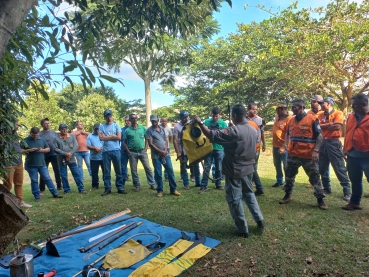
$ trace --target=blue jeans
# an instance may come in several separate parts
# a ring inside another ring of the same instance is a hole
[[[176,189],[176,182],[174,174],[173,168],[170,157],[168,154],[165,159],[166,164],[163,164],[163,159],[160,158],[152,159],[152,162],[154,166],[154,177],[157,184],[157,192],[163,192],[162,169],[162,165],[164,167],[167,172],[169,181],[170,191],[170,192],[174,192]]]
[[[120,150],[114,150],[110,151],[106,151],[102,153],[103,158],[104,178],[103,176],[105,192],[106,191],[111,189],[111,162],[113,165],[116,176],[116,186],[118,190],[124,190],[124,186],[121,169],[121,154]]]
[[[214,161],[215,169],[215,179],[217,179],[216,183],[216,187],[221,187],[222,165],[222,163],[224,155],[224,151],[222,150],[213,150],[211,155],[210,155],[205,159],[204,164],[204,168],[203,177],[201,182],[201,186],[202,188],[206,188],[208,184],[209,177],[210,171],[212,165],[212,161]]]
[[[103,160],[90,160],[91,171],[92,179],[92,188],[98,188],[99,186],[99,178],[98,174],[99,170],[99,167],[101,167],[103,176],[104,179],[104,173]]]
[[[242,199],[244,200],[252,216],[255,221],[259,221],[263,220],[263,216],[261,212],[256,198],[252,186],[252,179],[253,173],[240,178],[232,178],[228,176],[225,176],[225,184],[226,198],[230,211],[232,217],[235,223],[236,227],[238,233],[248,233],[248,227],[243,206]]]
[[[83,164],[83,160],[84,160],[88,170],[90,176],[92,176],[90,164],[90,152],[86,151],[84,152],[75,152],[75,154],[74,154],[77,160],[78,167],[80,172],[81,179],[84,180]]]
[[[128,166],[129,156],[127,152],[128,151],[121,151],[121,166],[122,178],[123,186],[125,186],[126,178],[127,180],[128,170]]]
[[[347,165],[348,175],[350,179],[352,188],[352,195],[350,201],[351,203],[359,205],[360,204],[363,191],[363,186],[362,181],[364,172],[366,176],[369,180],[369,159],[367,158],[360,158],[348,156],[347,159]]]
[[[283,184],[284,182],[283,173],[285,170],[287,163],[288,152],[286,151],[282,154],[279,153],[279,149],[281,149],[277,147],[273,147],[273,160],[274,166],[276,170],[276,182],[279,184]],[[282,170],[282,164],[283,165],[283,172]]]
[[[38,185],[38,172],[43,180],[50,191],[52,195],[57,195],[58,193],[53,182],[50,177],[48,170],[48,169],[45,164],[45,166],[35,167],[26,166],[25,168],[28,173],[30,178],[31,184],[32,193],[36,199],[40,198],[40,193]]]
[[[166,169],[164,169],[164,176],[165,180],[168,180],[168,172],[167,174]],[[168,155],[169,157],[170,155],[170,148],[167,149]]]
[[[66,165],[59,165],[59,170],[61,175],[63,188],[64,192],[66,193],[70,192],[70,188],[68,179],[68,175],[67,166],[68,166],[71,172],[79,191],[80,192],[85,190],[84,187],[80,174],[80,172],[77,164],[75,163],[70,163]]]
[[[131,173],[134,187],[141,187],[137,169],[138,161],[139,160],[140,160],[143,166],[145,171],[148,184],[151,186],[155,185],[155,181],[153,173],[149,163],[149,161],[147,153],[143,150],[139,151],[131,151],[131,155],[129,155],[129,157],[131,168]]]
[[[261,181],[257,171],[258,166],[258,162],[260,155],[260,150],[256,152],[255,162],[254,167],[253,180],[254,184],[255,182],[256,190],[261,191],[263,191],[263,189]]]
[[[187,171],[187,167],[186,167],[188,159],[187,155],[184,155],[183,157],[183,161],[181,161],[180,166],[180,172],[181,178],[183,181],[183,185],[188,187],[189,183],[188,175]],[[195,183],[196,185],[200,185],[201,183],[200,172],[199,168],[199,164],[197,163],[192,166],[194,174],[195,179]]]

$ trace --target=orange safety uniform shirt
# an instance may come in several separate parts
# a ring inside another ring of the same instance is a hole
[[[313,125],[316,119],[313,115],[308,114],[297,123],[295,117],[290,120],[288,124],[289,134],[290,141],[289,142],[287,152],[288,150],[289,155],[300,158],[311,159],[313,150],[315,148],[316,140],[314,137],[313,129]]]
[[[322,112],[324,115],[324,111],[319,111],[316,113],[312,110],[311,109],[306,112],[308,115],[311,115],[315,117],[315,119],[318,119],[318,117]]]
[[[279,119],[278,120],[278,115],[276,115],[276,119],[273,125],[273,127],[272,131],[273,135],[272,143],[273,147],[280,148],[284,145],[285,141],[285,137],[287,129],[288,124],[292,117],[293,116],[287,115],[286,117]]]
[[[256,143],[256,151],[259,151],[260,149],[260,143],[261,135],[258,125],[254,122],[250,120],[248,120],[249,125],[254,128],[257,131],[258,135],[258,139]]]
[[[319,123],[323,124],[331,122],[335,123],[339,123],[343,125],[344,121],[344,117],[343,112],[339,111],[335,111],[331,114],[330,114],[328,119],[328,121],[324,112],[318,114],[318,117]],[[323,129],[322,127],[322,134],[324,139],[335,139],[340,138],[342,134],[341,129],[339,130],[333,130]]]
[[[359,123],[357,123],[357,120],[353,113],[348,116],[347,123],[345,141],[345,151],[349,151],[354,148],[359,151],[365,152],[369,152],[369,114],[365,115]]]

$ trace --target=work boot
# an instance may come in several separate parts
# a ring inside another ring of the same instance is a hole
[[[304,187],[308,188],[312,188],[315,187],[311,184],[309,184]]]
[[[249,237],[249,233],[238,233],[238,236],[244,238],[248,238]]]
[[[364,196],[365,198],[369,198],[369,194],[365,194]]]
[[[157,186],[155,185],[151,185],[151,189],[154,190],[158,189],[157,188]]]
[[[172,192],[171,193],[171,194],[176,196],[180,196],[181,195],[177,190]]]
[[[44,195],[44,191],[40,191],[40,196],[43,196]]]
[[[219,190],[224,190],[223,186],[216,186],[216,189]]]
[[[286,193],[284,197],[279,201],[279,204],[285,204],[291,201],[292,200],[291,195],[292,194]]]
[[[111,190],[105,190],[101,195],[101,196],[105,196],[111,193]]]
[[[140,191],[141,186],[140,188],[140,186],[136,186],[134,190],[136,192]]]
[[[20,206],[26,208],[31,208],[32,206],[32,205],[25,203],[27,202],[21,201]]]
[[[276,182],[273,186],[272,184],[272,187],[279,187],[284,185],[285,184]]]
[[[344,195],[342,199],[345,201],[349,202],[351,198],[351,193],[347,192],[348,193],[344,193]]]
[[[323,210],[327,210],[328,208],[328,207],[325,203],[323,199],[324,198],[317,198],[317,202],[320,209]]]
[[[158,192],[157,195],[157,197],[161,198],[163,195],[163,193],[162,192]]]
[[[264,228],[265,226],[266,225],[264,220],[259,220],[261,221],[256,221],[257,224],[259,228]]]
[[[324,188],[323,190],[324,194],[332,194],[332,193],[331,189],[326,189]]]
[[[188,186],[184,186],[184,188],[185,190],[189,190],[189,186],[187,185]]]
[[[39,198],[35,198],[34,201],[36,202],[40,202],[41,200],[40,196]]]
[[[78,193],[82,194],[86,194],[88,193],[84,190],[83,190]]]
[[[254,192],[256,196],[264,195],[264,191],[259,189],[258,189]]]
[[[203,187],[199,190],[198,194],[202,194],[206,192],[208,189],[207,187]]]
[[[127,194],[127,193],[124,189],[122,190],[118,189],[117,193],[118,192],[120,194]]]
[[[57,187],[57,190],[63,190],[63,188],[61,187]]]
[[[52,196],[55,198],[63,198],[63,196],[59,194],[57,194]]]
[[[350,202],[346,205],[341,207],[342,209],[351,211],[356,210],[360,210],[364,209],[358,204],[355,204],[351,202]]]

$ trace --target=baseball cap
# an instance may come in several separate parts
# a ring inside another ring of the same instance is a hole
[[[189,113],[187,111],[183,110],[182,112],[181,110],[179,117],[180,115],[180,119],[184,118],[189,116]]]
[[[150,121],[159,121],[158,116],[159,115],[153,114],[151,115],[150,116]]]
[[[112,115],[112,111],[108,109],[107,108],[104,112],[104,117],[110,115]]]
[[[327,102],[333,105],[334,105],[335,101],[332,97],[328,97],[324,98],[323,102]]]
[[[95,123],[93,127],[94,129],[94,130],[99,128],[100,127],[100,123]]]
[[[287,108],[287,103],[285,101],[281,101],[277,103],[277,105],[273,106],[277,109],[278,108]]]
[[[320,95],[316,95],[312,98],[310,99],[313,100],[314,100],[318,102],[318,103],[322,103],[323,101],[323,97]]]
[[[68,128],[67,124],[63,123],[59,125],[59,129],[66,128]]]

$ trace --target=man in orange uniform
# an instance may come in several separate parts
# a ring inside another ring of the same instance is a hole
[[[298,169],[301,165],[309,178],[310,183],[314,186],[314,195],[317,199],[319,208],[325,210],[328,208],[323,199],[325,195],[321,185],[318,166],[317,163],[319,155],[319,149],[322,142],[322,135],[318,120],[304,112],[305,104],[302,99],[294,99],[292,102],[292,111],[295,116],[289,122],[284,145],[280,149],[280,153],[283,153],[287,147],[289,156],[288,155],[287,166],[285,171],[286,179],[286,183],[284,187],[285,195],[279,202],[281,204],[286,204],[292,200],[291,196],[293,189],[296,176],[298,172]]]
[[[340,111],[335,111],[334,106],[333,108],[335,102],[333,98],[328,97],[324,99],[322,106],[323,112],[318,115],[319,122],[323,135],[323,141],[319,151],[319,170],[325,193],[330,195],[331,191],[330,178],[328,170],[329,170],[329,164],[331,164],[342,187],[344,195],[342,200],[349,201],[351,196],[350,189],[350,182],[346,172],[346,169],[342,153],[342,145],[340,141],[341,134],[341,130],[344,120],[344,114]]]
[[[311,99],[310,104],[311,102],[311,109],[307,111],[307,114],[313,115],[317,120],[320,113],[323,113],[321,105],[323,104],[323,97],[320,95],[316,95]],[[314,187],[310,184],[309,184],[305,186],[307,187],[305,188],[312,188]],[[325,177],[329,178],[329,168],[328,171],[325,175]]]
[[[272,140],[273,148],[273,160],[276,171],[276,183],[271,187],[278,187],[284,185],[283,175],[282,168],[283,163],[283,170],[285,171],[287,160],[288,154],[286,150],[282,153],[279,152],[281,147],[285,144],[285,137],[287,129],[288,123],[292,117],[288,115],[286,102],[279,102],[276,108],[277,115],[274,123],[272,131],[273,135],[273,142]]]
[[[351,100],[353,114],[350,114],[347,120],[345,143],[344,144],[344,154],[347,155],[347,167],[348,173],[352,186],[352,195],[350,201],[347,205],[341,208],[345,210],[363,210],[360,205],[363,189],[362,181],[364,172],[367,177],[369,176],[369,111],[368,96],[361,93],[353,96]]]

